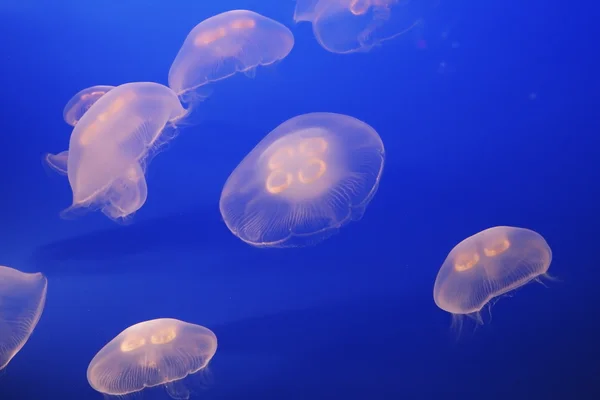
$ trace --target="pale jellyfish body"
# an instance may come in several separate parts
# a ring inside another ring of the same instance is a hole
[[[100,350],[90,363],[87,372],[88,382],[95,390],[107,395],[118,396],[139,392],[145,388],[164,385],[169,395],[177,399],[187,399],[190,395],[181,380],[206,368],[217,350],[217,339],[214,333],[207,328],[178,320],[165,318],[146,321],[127,328]]]
[[[104,85],[99,85],[91,87],[82,90],[72,97],[64,108],[63,117],[66,123],[74,127],[81,118],[93,104],[105,94],[114,88],[114,86]]]
[[[434,300],[437,306],[454,315],[467,315],[479,317],[479,313],[492,299],[522,286],[531,281],[546,275],[552,259],[551,249],[541,235],[528,229],[503,226],[499,226],[484,230],[464,240],[454,247],[447,257],[439,271],[434,286]]]
[[[67,175],[68,149],[64,151],[57,154],[47,153],[44,159],[46,164],[55,171],[62,175]]]
[[[364,122],[345,115],[329,113],[312,113],[295,117],[285,122],[272,131],[250,152],[231,174],[223,188],[220,201],[220,210],[226,224],[231,231],[242,240],[254,246],[291,247],[318,243],[337,231],[344,223],[361,218],[367,206],[377,191],[383,169],[385,156],[383,143],[375,130]]]
[[[193,28],[186,38],[169,71],[169,86],[181,97],[186,97],[202,86],[231,76],[238,72],[243,72],[251,76],[257,67],[270,65],[286,57],[293,47],[294,43],[293,35],[287,27],[273,20],[251,11],[245,10],[232,10],[214,16],[203,21]]]
[[[110,217],[115,213],[115,209],[133,212],[141,207],[146,197],[146,185],[142,167],[147,165],[149,155],[161,144],[167,140],[165,132],[173,127],[186,113],[174,92],[163,85],[147,82],[125,84],[117,87],[99,99],[81,119],[75,127],[70,139],[67,166],[68,177],[73,193],[73,204],[63,215],[82,207],[100,208]],[[125,206],[123,202],[125,198],[142,200],[134,205]],[[129,188],[137,193],[124,193]]]
[[[350,53],[367,51],[384,41],[392,39],[406,32],[415,26],[420,21],[415,15],[414,7],[421,7],[425,1],[407,0],[297,0],[294,18],[296,22],[311,22],[315,36],[320,45],[327,50],[334,53]]]
[[[40,273],[24,273],[9,267],[0,266],[0,370],[6,367],[11,360],[22,348],[30,337],[42,314],[45,303],[47,288],[47,279]]]

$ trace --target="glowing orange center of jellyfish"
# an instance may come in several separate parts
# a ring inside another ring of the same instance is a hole
[[[128,352],[132,351],[145,345],[146,341],[143,337],[137,337],[133,336],[135,337],[130,337],[126,339],[122,342],[120,346],[120,350],[125,353]]]
[[[456,271],[461,272],[466,271],[474,267],[478,262],[480,258],[478,253],[468,254],[469,255],[462,254],[457,256],[454,262],[454,267]]]
[[[255,27],[256,26],[256,22],[254,20],[250,19],[237,19],[239,20],[235,20],[230,23],[230,27],[233,29],[251,29]]]
[[[357,16],[365,14],[371,5],[369,0],[352,0],[349,6],[349,10],[352,14]]]
[[[488,257],[493,257],[503,253],[504,252],[510,247],[510,242],[506,239],[505,239],[500,242],[496,243],[492,246],[484,248],[484,254]]]
[[[323,138],[311,138],[304,140],[294,147],[290,146],[279,149],[271,156],[268,162],[268,167],[271,172],[268,176],[265,185],[268,192],[272,194],[278,194],[286,190],[296,179],[303,184],[310,184],[316,181],[323,176],[327,168],[327,164],[319,157],[327,150],[328,144]],[[295,174],[285,169],[289,164],[293,160],[301,165]]]
[[[171,342],[176,337],[176,333],[174,329],[170,328],[171,329],[166,329],[152,335],[150,339],[151,343],[154,344],[165,344]]]

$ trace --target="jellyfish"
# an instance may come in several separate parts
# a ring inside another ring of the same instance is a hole
[[[90,362],[87,372],[88,381],[92,388],[101,393],[111,396],[122,396],[138,392],[149,387],[164,386],[168,394],[175,399],[189,399],[189,391],[182,381],[186,377],[197,373],[206,368],[217,350],[217,339],[214,333],[207,328],[175,319],[165,318],[142,322],[127,328],[102,348]]]
[[[68,150],[66,150],[56,154],[47,153],[44,157],[45,164],[55,171],[62,175],[67,175]]]
[[[283,123],[267,135],[242,161],[231,174],[223,187],[220,202],[220,210],[226,225],[232,233],[248,244],[259,247],[294,247],[316,244],[330,236],[346,223],[361,218],[367,206],[377,191],[383,170],[385,155],[383,143],[375,130],[364,122],[349,116],[331,113],[311,113],[295,117]]]
[[[311,22],[314,35],[321,46],[330,52],[343,54],[357,52],[366,52],[385,41],[397,37],[415,27],[420,21],[420,16],[428,0],[297,0],[294,18],[296,22]]]
[[[36,326],[42,314],[45,303],[47,288],[47,279],[40,273],[25,273],[6,266],[0,266],[0,370],[4,369],[12,359],[23,347],[28,340]]]
[[[82,90],[72,97],[64,108],[63,117],[66,123],[74,127],[81,118],[93,104],[105,94],[114,88],[114,86],[104,85],[99,85],[91,87]]]
[[[138,210],[146,200],[146,184],[143,175],[150,158],[161,145],[172,139],[177,127],[187,113],[172,90],[160,84],[148,82],[136,82],[118,86],[99,99],[83,116],[74,129],[70,139],[67,161],[67,174],[73,194],[73,204],[60,214],[64,217],[70,217],[79,210],[92,209],[100,209],[111,219],[115,216],[124,217]],[[133,203],[125,205],[126,199],[134,199]]]
[[[480,312],[491,300],[516,289],[532,281],[546,276],[552,259],[552,252],[544,238],[534,231],[522,228],[505,226],[498,226],[487,229],[465,239],[453,248],[440,268],[435,281],[433,293],[436,306],[452,314],[455,320],[461,316],[469,316],[482,323]]]
[[[290,30],[280,23],[254,12],[246,10],[232,10],[209,18],[196,25],[187,36],[170,69],[168,79],[169,85],[179,96],[187,101],[195,96],[201,86],[229,77],[238,72],[242,72],[249,76],[254,76],[257,67],[270,65],[286,57],[290,52],[294,44],[294,37]]]

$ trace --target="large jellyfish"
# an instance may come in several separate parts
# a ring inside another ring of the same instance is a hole
[[[81,118],[94,103],[110,90],[114,88],[114,86],[104,85],[99,85],[87,88],[80,91],[72,97],[66,105],[63,112],[63,117],[66,123],[74,127]]]
[[[385,155],[383,143],[375,130],[364,122],[349,116],[331,113],[311,113],[292,118],[280,125],[266,136],[244,159],[230,175],[223,188],[220,201],[220,210],[227,227],[242,240],[254,246],[289,247],[315,244],[325,239],[346,223],[360,218],[377,190],[383,170]]]
[[[232,10],[209,18],[196,25],[187,36],[170,69],[168,78],[169,86],[183,99],[193,98],[197,89],[206,84],[226,78],[233,75],[237,72],[243,72],[250,76],[254,74],[257,67],[270,65],[286,57],[294,46],[294,37],[290,30],[280,23],[254,12],[246,10]]]
[[[308,21],[312,23],[313,32],[317,40],[323,48],[334,53],[349,53],[367,51],[384,41],[394,38],[406,32],[419,23],[420,19],[416,16],[428,1],[423,0],[297,0],[294,18],[296,22]]]
[[[12,359],[24,346],[39,321],[44,308],[47,290],[47,279],[40,273],[24,273],[10,267],[0,266],[0,370],[4,369]]]
[[[87,372],[88,382],[95,390],[109,396],[121,396],[141,391],[145,388],[164,385],[169,395],[175,399],[189,399],[189,391],[182,381],[186,377],[205,369],[217,350],[217,338],[212,331],[204,327],[174,319],[165,318],[142,322],[127,328],[100,350],[90,363]]]
[[[547,274],[552,258],[552,251],[543,237],[534,231],[522,228],[502,226],[487,229],[465,239],[453,248],[439,270],[434,286],[433,294],[436,305],[456,317],[462,315],[472,316],[481,323],[480,310],[494,298],[522,286]]]
[[[67,173],[73,193],[73,204],[61,214],[69,217],[74,211],[84,208],[98,208],[110,218],[123,218],[138,210],[146,201],[146,185],[144,175],[144,169],[150,157],[159,146],[171,138],[176,126],[187,113],[172,90],[160,84],[148,82],[127,83],[115,88],[100,98],[83,116],[74,129],[70,139],[67,161]]]

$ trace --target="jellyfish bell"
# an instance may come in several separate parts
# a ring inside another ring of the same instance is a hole
[[[495,299],[528,283],[549,276],[548,271],[552,258],[552,252],[544,238],[532,230],[516,227],[498,226],[487,229],[465,239],[453,248],[440,268],[435,281],[433,293],[436,306],[452,314],[455,321],[462,316],[470,317],[481,323],[481,310]]]
[[[266,136],[242,161],[231,174],[224,185],[220,200],[220,210],[226,225],[232,233],[248,244],[259,247],[292,247],[316,244],[326,239],[348,222],[360,219],[378,189],[385,158],[384,146],[377,132],[366,123],[346,115],[330,113],[312,113],[295,117],[283,123]]]
[[[116,87],[102,97],[87,111],[76,125],[70,138],[67,166],[67,172],[73,195],[73,204],[60,214],[66,218],[79,214],[79,209],[114,209],[113,196],[108,192],[118,179],[125,179],[124,185],[138,191],[140,195],[131,194],[124,196],[131,198],[146,198],[142,193],[146,184],[139,179],[127,180],[132,168],[136,169],[138,164],[145,167],[161,146],[172,139],[188,112],[181,104],[173,91],[165,86],[149,82],[135,82]],[[124,209],[121,205],[116,208]]]
[[[105,94],[114,88],[114,86],[104,85],[97,85],[82,90],[72,97],[66,105],[63,111],[63,117],[66,123],[74,127],[81,118],[93,104]]]
[[[146,388],[164,386],[170,396],[175,399],[189,399],[189,391],[183,380],[207,368],[217,349],[217,339],[214,333],[208,328],[174,319],[165,318],[142,322],[127,328],[102,348],[90,362],[87,372],[88,381],[94,390],[109,396],[123,396],[139,392]]]
[[[293,48],[294,40],[292,32],[286,27],[278,22],[254,12],[246,10],[232,10],[211,17],[201,22],[190,31],[171,66],[168,79],[169,85],[186,104],[210,95],[211,91],[203,86],[229,77],[239,72],[253,78],[258,67],[271,65],[285,58]]]
[[[423,16],[427,10],[434,2],[430,1],[390,0],[298,0],[294,17],[296,22],[311,22],[314,35],[321,46],[330,52],[344,54],[358,52],[366,52],[386,41],[393,39],[409,31],[420,23]]]
[[[68,150],[66,150],[56,154],[46,153],[43,158],[43,165],[52,171],[58,173],[62,175],[67,175]]]
[[[36,326],[42,314],[45,304],[47,289],[47,279],[42,273],[25,273],[6,266],[0,266],[0,370],[4,369],[16,354],[21,350],[28,340]]]

